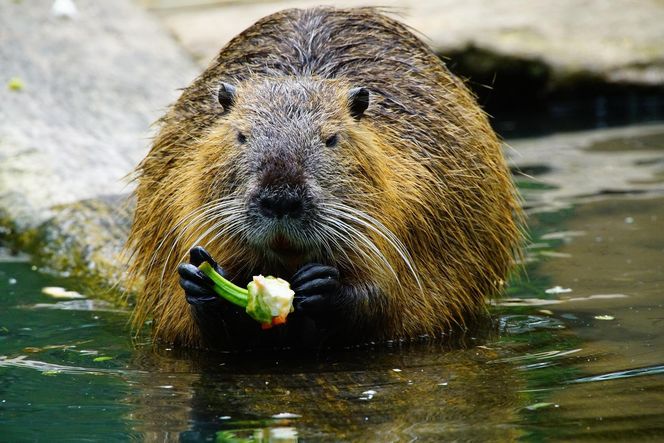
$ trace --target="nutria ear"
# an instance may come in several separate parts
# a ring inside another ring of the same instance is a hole
[[[369,91],[365,88],[361,87],[357,87],[350,90],[349,95],[350,109],[350,113],[355,119],[359,120],[363,115],[365,111],[369,106],[370,96]]]
[[[224,107],[224,111],[228,111],[234,102],[236,91],[235,87],[227,83],[222,82],[219,87],[218,98],[219,103]]]

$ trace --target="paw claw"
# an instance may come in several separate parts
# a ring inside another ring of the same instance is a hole
[[[312,296],[300,298],[296,304],[296,311],[305,313],[318,314],[324,312],[328,306],[327,300],[323,296],[319,295],[314,295]]]
[[[300,283],[299,285],[293,287],[293,290],[300,295],[304,295],[323,294],[330,293],[338,289],[340,285],[338,280],[329,276],[322,278],[318,278]]]
[[[335,267],[318,264],[308,264],[298,270],[291,280],[291,286],[295,293],[295,309],[300,312],[317,316],[329,312],[334,305],[335,298],[339,295],[339,291],[341,287],[339,272]]]
[[[310,264],[302,267],[295,273],[291,280],[291,284],[294,286],[303,282],[312,280],[318,278],[325,278],[329,277],[339,280],[339,271],[335,267],[318,264]]]
[[[205,261],[209,262],[220,274],[224,275],[223,271],[204,248],[197,246],[190,250],[190,263],[183,263],[178,266],[177,270],[180,277],[179,282],[185,293],[186,300],[189,304],[197,306],[204,305],[217,304],[221,301],[212,288],[213,284],[212,280],[199,270],[198,266]]]
[[[207,261],[210,265],[215,266],[217,264],[211,256],[203,247],[199,246],[194,246],[190,251],[190,263],[197,267],[202,263]]]
[[[181,278],[187,280],[210,286],[212,285],[212,281],[195,266],[192,264],[187,264],[183,263],[178,266],[178,272]]]

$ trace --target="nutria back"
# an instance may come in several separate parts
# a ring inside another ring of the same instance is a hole
[[[338,318],[346,342],[438,335],[485,312],[486,298],[499,293],[520,244],[518,199],[497,139],[484,114],[464,85],[448,71],[436,55],[403,25],[373,9],[317,9],[287,10],[265,17],[229,42],[205,72],[189,86],[161,121],[161,130],[147,156],[138,168],[137,209],[128,246],[133,250],[131,276],[144,282],[135,310],[136,326],[154,317],[153,333],[157,339],[194,346],[206,343],[179,286],[175,270],[193,245],[203,243],[235,282],[247,282],[252,274],[272,273],[287,279],[299,267],[313,260],[338,268],[342,284],[359,293]],[[285,226],[256,212],[254,202],[268,190],[297,197],[298,219]],[[219,316],[219,334],[230,342],[265,334],[231,314]],[[288,244],[288,255],[275,252],[274,243]],[[212,207],[224,214],[211,222]]]

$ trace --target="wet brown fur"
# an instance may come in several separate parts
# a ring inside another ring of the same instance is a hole
[[[401,240],[411,255],[420,283],[384,238],[367,229],[362,232],[378,246],[398,275],[398,282],[389,270],[350,249],[337,256],[337,264],[346,283],[378,285],[382,297],[358,306],[348,324],[360,332],[354,339],[362,340],[437,335],[485,310],[485,298],[499,292],[520,244],[518,200],[496,136],[485,116],[465,86],[450,73],[430,49],[401,24],[372,9],[318,9],[288,10],[263,18],[226,45],[208,69],[188,88],[161,121],[161,129],[151,150],[138,169],[137,208],[128,245],[133,254],[130,276],[143,282],[134,313],[135,327],[153,317],[153,335],[158,340],[190,346],[200,345],[200,336],[178,283],[176,266],[185,259],[192,242],[205,231],[205,227],[177,223],[207,202],[221,190],[231,195],[242,182],[241,173],[222,175],[219,171],[232,171],[234,125],[216,103],[216,92],[221,81],[239,85],[238,101],[251,96],[251,86],[273,78],[299,82],[312,89],[314,100],[339,103],[339,113],[330,116],[348,127],[337,161],[343,163],[348,176],[337,177],[339,189],[347,193],[345,203],[375,217]],[[231,275],[243,275],[248,271],[266,272],[260,265],[262,259],[235,238],[225,238],[207,246],[210,252]],[[362,86],[371,90],[371,105],[360,122],[353,122],[343,107],[349,87]],[[172,245],[178,233],[182,240]]]

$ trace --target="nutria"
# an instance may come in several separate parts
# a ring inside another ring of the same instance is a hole
[[[203,74],[189,86],[161,121],[161,127],[152,148],[137,170],[137,207],[128,244],[134,255],[129,275],[144,282],[133,315],[137,327],[151,317],[153,335],[157,341],[192,346],[242,348],[276,343],[294,345],[320,340],[343,343],[439,335],[485,311],[486,297],[498,293],[513,263],[520,239],[518,200],[497,139],[485,115],[463,83],[452,75],[438,57],[403,25],[372,8],[287,10],[265,17],[230,41]],[[249,316],[213,295],[209,280],[194,267],[206,259],[241,287],[257,274],[275,275],[290,280],[296,293],[295,310],[286,324],[264,332]]]

